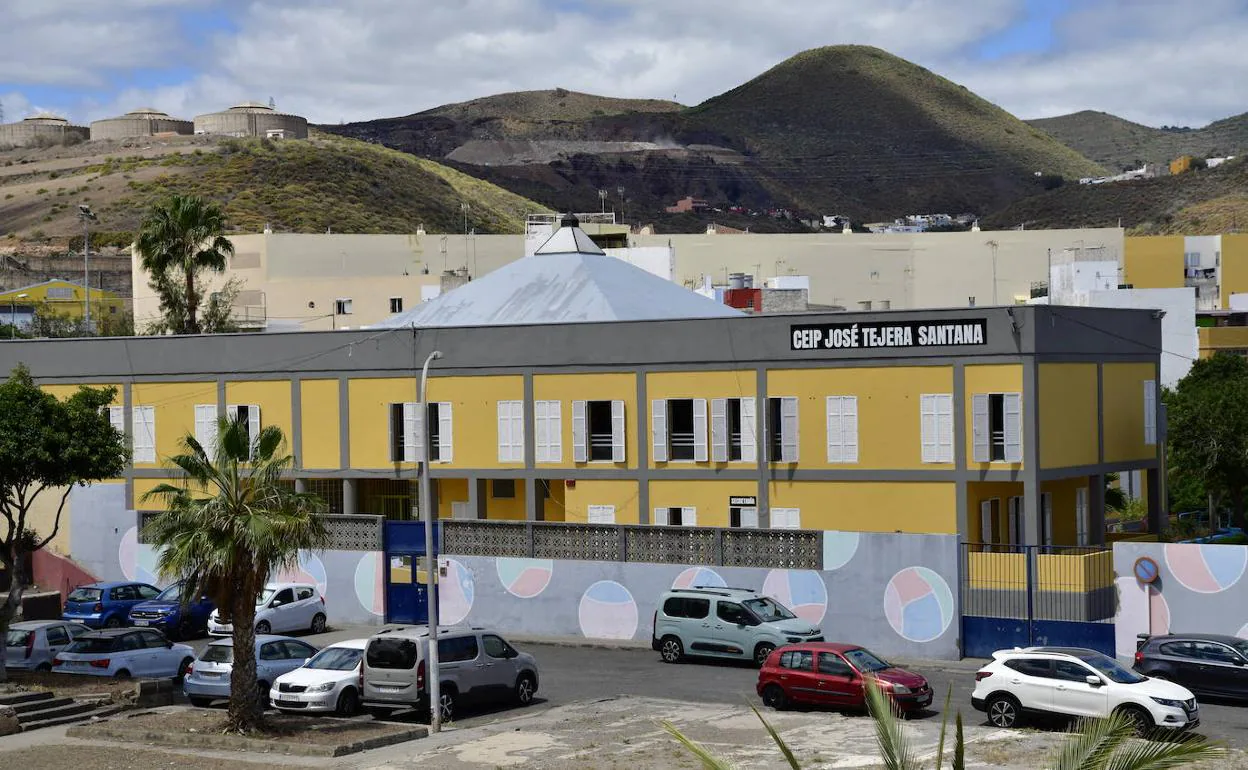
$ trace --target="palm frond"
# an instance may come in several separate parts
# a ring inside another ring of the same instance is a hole
[[[949,708],[952,696],[952,682],[948,687],[946,698],[942,710],[942,719],[936,758],[935,770],[941,770],[943,763],[944,754],[947,732],[949,712]]]
[[[1193,763],[1223,757],[1226,752],[1224,747],[1207,743],[1201,736],[1185,735],[1170,739],[1137,740],[1131,739],[1125,740],[1100,770],[1166,770],[1170,768],[1186,767]]]
[[[893,704],[872,679],[864,679],[863,684],[866,691],[868,708],[873,718],[877,742],[883,763],[888,770],[917,770],[919,766],[915,753],[894,710]]]
[[[731,765],[710,753],[705,747],[686,736],[670,722],[665,720],[660,723],[661,727],[670,734],[690,752],[700,759],[704,770],[732,770]]]
[[[954,753],[951,765],[951,770],[965,770],[965,747],[962,715],[960,711],[956,714],[955,723],[955,732]]]
[[[1122,744],[1134,735],[1134,726],[1123,714],[1116,714],[1109,719],[1084,719],[1075,724],[1071,737],[1066,740],[1054,760],[1053,770],[1083,770],[1102,767]]]
[[[801,766],[796,757],[787,744],[773,727],[763,716],[755,706],[750,707],[762,723],[765,729],[786,759],[791,769],[792,770],[801,770]]]

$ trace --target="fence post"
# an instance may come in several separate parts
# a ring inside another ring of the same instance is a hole
[[[619,554],[619,561],[624,562],[628,562],[628,540],[627,527],[622,525],[616,525]]]
[[[1027,628],[1028,646],[1034,646],[1034,602],[1036,567],[1036,555],[1038,546],[1024,545],[1026,557],[1027,610]]]

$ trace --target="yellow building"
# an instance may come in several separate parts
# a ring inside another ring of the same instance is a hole
[[[1208,236],[1130,236],[1125,239],[1123,265],[1123,279],[1126,284],[1137,289],[1190,287],[1196,290],[1197,311],[1207,312],[1231,308],[1233,295],[1248,294],[1248,234],[1224,234]]]
[[[0,317],[7,319],[14,318],[19,327],[27,325],[35,312],[44,311],[73,319],[82,319],[89,301],[94,324],[104,318],[116,317],[127,312],[129,300],[113,292],[97,288],[84,288],[82,284],[60,279],[56,279],[0,293]]]
[[[1191,170],[1195,159],[1189,155],[1184,155],[1171,161],[1169,165],[1171,175],[1180,174]]]

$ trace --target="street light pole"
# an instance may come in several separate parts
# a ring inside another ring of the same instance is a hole
[[[439,660],[438,656],[437,567],[434,544],[432,498],[429,479],[430,431],[426,424],[421,436],[423,455],[420,465],[420,509],[424,522],[427,591],[429,642],[427,658],[428,666],[428,686],[430,705],[430,730],[435,733],[440,731],[441,724]],[[442,358],[442,353],[435,350],[428,355],[423,364],[420,377],[417,408],[423,410],[422,423],[427,422],[429,412],[425,401],[428,370],[431,361]]]
[[[83,222],[84,230],[83,256],[84,260],[84,329],[86,334],[90,335],[90,312],[89,297],[90,293],[89,274],[89,230],[90,222],[96,220],[96,216],[88,205],[79,203],[79,218]]]

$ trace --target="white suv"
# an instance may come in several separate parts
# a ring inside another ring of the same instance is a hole
[[[978,671],[972,701],[974,708],[987,713],[990,723],[999,728],[1014,727],[1024,713],[1044,713],[1075,717],[1106,717],[1119,711],[1134,721],[1138,732],[1144,733],[1154,729],[1187,730],[1199,725],[1197,701],[1189,690],[1172,682],[1142,676],[1097,651],[1076,648],[1034,647],[995,652],[992,661]]]
[[[325,600],[315,585],[292,583],[268,583],[256,598],[255,634],[284,633],[306,631],[316,634],[325,633],[327,623]],[[208,621],[207,629],[210,636],[219,637],[232,636],[233,625],[221,622],[220,609],[212,611]]]

